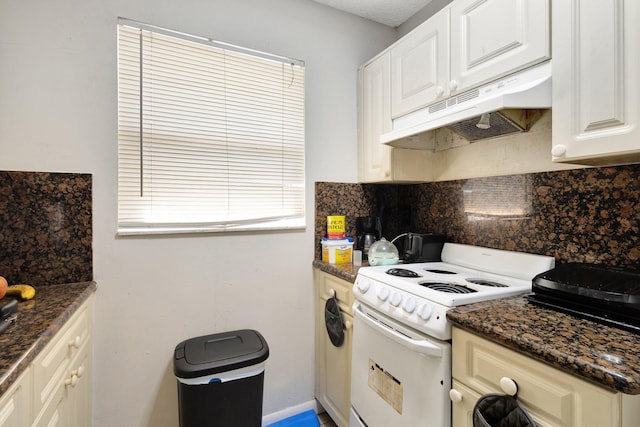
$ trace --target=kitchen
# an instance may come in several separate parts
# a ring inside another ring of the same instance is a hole
[[[93,409],[94,426],[174,426],[177,418],[176,386],[170,361],[174,345],[186,337],[239,328],[258,328],[268,340],[271,351],[265,381],[264,414],[271,414],[314,401],[314,325],[311,261],[316,257],[314,182],[357,183],[357,68],[409,31],[409,27],[397,30],[311,2],[284,0],[266,3],[257,1],[215,2],[66,2],[61,5],[48,2],[2,3],[1,10],[0,143],[2,147],[0,170],[90,173],[93,178],[93,278],[98,285],[95,311]],[[119,16],[202,35],[261,50],[303,59],[307,62],[306,171],[306,230],[297,232],[132,238],[115,238],[116,210],[116,23]],[[550,163],[550,134],[547,128],[546,138],[534,138],[537,144],[514,148],[512,144],[492,144],[488,158],[498,158],[505,173],[537,172],[523,167],[533,155],[550,170],[572,169],[576,166]],[[479,168],[476,177],[495,169],[495,164],[479,165],[474,160],[484,145],[472,145],[461,161]],[[633,224],[618,244],[634,246],[638,234]],[[629,185],[636,183],[633,166],[622,169]],[[554,243],[566,251],[576,250],[559,235]],[[521,153],[516,161],[506,162],[512,152]],[[453,169],[449,179],[464,179]],[[608,170],[612,182],[622,179]]]

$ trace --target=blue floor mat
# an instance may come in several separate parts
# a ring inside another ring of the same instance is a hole
[[[309,410],[304,412],[285,419],[269,425],[264,427],[319,427],[319,422],[317,416],[313,410]]]

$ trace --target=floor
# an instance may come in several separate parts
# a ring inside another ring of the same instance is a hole
[[[321,426],[326,427],[337,427],[336,425],[329,416],[326,412],[325,412],[318,414],[319,421]]]

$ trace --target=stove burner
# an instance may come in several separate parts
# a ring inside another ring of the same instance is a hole
[[[476,290],[469,288],[465,286],[452,283],[440,282],[423,282],[419,285],[441,292],[450,293],[464,294],[477,292]]]
[[[406,269],[402,268],[392,268],[388,270],[385,273],[394,276],[410,278],[414,278],[421,277],[419,274],[411,270]]]
[[[426,269],[424,270],[431,273],[440,274],[457,274],[456,272],[448,271],[449,270],[431,269]]]
[[[477,285],[492,287],[507,287],[509,286],[502,283],[501,283],[484,279],[478,279],[472,278],[470,279],[466,279],[466,281]]]

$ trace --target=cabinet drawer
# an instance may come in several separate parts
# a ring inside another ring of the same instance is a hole
[[[506,376],[518,384],[518,400],[539,420],[541,425],[550,425],[558,427],[596,427],[620,425],[621,402],[619,394],[576,377],[551,366],[457,328],[453,328],[453,357],[452,374],[455,379],[482,395],[489,393],[503,393],[500,386],[500,379]]]
[[[71,360],[77,355],[79,351],[90,339],[91,303],[86,303],[84,307],[74,314],[36,358],[33,363],[34,387],[34,413],[37,414],[47,402],[51,398],[59,391],[66,375],[66,371]]]
[[[334,291],[338,301],[340,309],[345,313],[352,314],[352,305],[354,301],[352,290],[353,284],[347,281],[322,271],[316,269],[314,273],[316,276],[318,297],[325,300],[332,297],[332,291]]]

